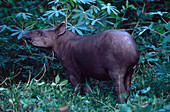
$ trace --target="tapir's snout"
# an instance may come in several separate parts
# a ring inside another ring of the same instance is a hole
[[[21,37],[24,39],[29,43],[32,43],[32,39],[29,35],[25,34]]]

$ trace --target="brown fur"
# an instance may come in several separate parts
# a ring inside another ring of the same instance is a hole
[[[138,62],[140,54],[137,46],[130,34],[124,31],[109,29],[98,33],[93,35],[85,36],[81,36],[77,35],[66,29],[65,25],[63,22],[59,27],[42,30],[36,30],[28,32],[23,36],[29,42],[36,46],[43,47],[50,47],[53,49],[65,68],[68,70],[71,83],[72,83],[73,87],[77,87],[80,83],[85,83],[85,79],[87,79],[90,77],[100,80],[112,80],[116,93],[118,97],[118,101],[122,103],[120,96],[123,92],[129,94],[130,88],[131,77],[134,70],[134,66],[136,66]],[[79,86],[77,91],[79,92],[81,91],[81,87]],[[87,86],[83,87],[87,89]]]

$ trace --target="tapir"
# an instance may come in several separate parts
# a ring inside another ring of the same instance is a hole
[[[121,96],[121,94],[125,93],[129,95],[132,74],[139,61],[140,53],[136,43],[129,33],[125,31],[113,29],[108,29],[93,35],[83,36],[78,35],[66,29],[66,23],[62,23],[57,27],[53,27],[48,29],[44,29],[29,31],[24,34],[23,38],[27,40],[27,42],[35,46],[40,47],[51,48],[56,54],[56,55],[63,65],[67,70],[69,74],[69,78],[72,85],[75,89],[77,86],[77,91],[80,92],[85,89],[89,89],[87,85],[85,85],[86,81],[88,81],[89,77],[99,80],[111,80],[114,86],[116,94],[120,103],[124,100]],[[81,86],[80,84],[85,84]]]

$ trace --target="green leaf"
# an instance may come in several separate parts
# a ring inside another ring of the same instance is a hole
[[[76,30],[79,35],[83,35],[83,34],[80,30],[76,28],[75,30]]]
[[[165,27],[169,29],[170,29],[170,21],[166,24],[164,24]]]
[[[112,11],[116,16],[119,12],[116,8],[115,6],[111,6],[110,2],[109,4],[108,2],[107,5],[103,4],[100,5],[104,6],[100,9],[107,9],[108,14],[112,13],[110,12]]]
[[[16,33],[12,33],[11,36],[14,36],[20,33],[21,32],[14,32]]]
[[[129,7],[133,8],[133,9],[137,10],[134,5],[129,5]]]
[[[126,8],[130,7],[129,6],[129,2],[130,1],[126,0]]]
[[[5,30],[7,26],[6,25],[2,25],[1,27],[0,25],[0,33],[4,31]]]
[[[18,37],[17,38],[18,40],[22,38],[23,33],[20,33]]]
[[[68,82],[68,80],[64,80],[60,82],[59,86],[63,86],[67,84]]]
[[[99,10],[100,12],[100,10],[97,6],[93,5],[92,5],[89,10],[92,14],[93,12],[98,13]]]
[[[71,0],[70,1],[71,4],[74,8],[74,2]]]
[[[60,1],[58,0],[54,0],[50,2],[49,1],[48,5],[53,3],[56,4]]]
[[[148,58],[147,61],[159,61],[159,58]]]
[[[60,14],[64,16],[67,15],[63,12],[61,11],[65,10],[69,10],[67,8],[63,8],[58,10],[55,6],[52,6],[52,10],[48,11],[47,10],[43,16],[48,16],[49,19],[53,16],[55,15],[55,17],[59,17]]]
[[[48,60],[46,56],[45,57],[45,65],[48,66]]]
[[[55,78],[55,83],[57,84],[60,80],[60,78],[58,74]]]
[[[77,9],[73,9],[74,12],[82,12],[82,10]]]
[[[151,88],[149,87],[145,89],[140,90],[142,91],[141,92],[145,94],[149,92]]]
[[[38,83],[36,84],[40,86],[45,84],[45,82],[40,82],[42,83]]]
[[[51,85],[52,86],[56,86],[57,84],[53,82]]]
[[[21,12],[16,14],[16,18],[24,18],[22,19],[29,20],[27,19],[31,18],[32,14],[31,13]]]
[[[145,90],[150,91],[152,89],[149,87]]]
[[[162,107],[168,111],[170,111],[170,104],[168,104],[164,106],[165,107]]]
[[[13,100],[11,99],[9,99],[9,101],[12,105],[13,104]]]
[[[6,88],[2,88],[1,86],[0,91],[2,91],[6,90]]]
[[[147,29],[142,30],[141,33],[140,31],[138,35],[140,35],[144,33]]]
[[[161,16],[164,16],[162,15],[167,13],[169,12],[165,12],[157,11],[158,12],[154,12],[144,13],[146,14],[153,15],[157,15],[157,14]]]
[[[11,58],[9,57],[7,58],[6,58],[2,60],[1,61],[0,63],[5,63],[11,61]]]
[[[170,34],[164,38],[162,43],[165,43],[170,42]]]

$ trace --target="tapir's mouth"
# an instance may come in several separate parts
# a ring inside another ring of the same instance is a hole
[[[27,38],[26,40],[28,43],[32,43],[32,39],[31,38]]]
[[[31,38],[26,36],[21,37],[24,39],[29,43],[32,43],[33,42]]]

